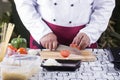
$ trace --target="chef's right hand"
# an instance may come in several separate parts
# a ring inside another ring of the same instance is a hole
[[[55,34],[53,33],[48,33],[47,35],[43,36],[41,40],[40,41],[41,45],[47,49],[54,50],[57,48],[58,44],[57,38]]]

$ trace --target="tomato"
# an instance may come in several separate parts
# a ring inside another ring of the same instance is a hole
[[[17,48],[13,47],[15,46],[9,45],[8,44],[8,48],[16,52],[17,50]]]
[[[70,47],[75,48],[80,50],[80,47],[76,44],[72,44],[74,43],[70,44]]]
[[[8,48],[6,54],[9,56],[16,54],[17,49],[13,46],[12,45],[8,45]]]
[[[60,54],[64,57],[68,57],[70,55],[70,51],[66,50],[62,50],[61,52],[60,50]]]
[[[22,48],[20,48],[16,51],[19,52],[21,54],[27,54],[27,52],[26,48],[20,47]]]

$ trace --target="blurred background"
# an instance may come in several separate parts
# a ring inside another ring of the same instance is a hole
[[[19,35],[21,35],[21,37],[26,38],[28,43],[28,48],[29,46],[29,33],[24,26],[21,21],[16,10],[16,8],[13,0],[0,0],[0,27],[1,25],[1,24],[5,22],[9,23],[10,22],[15,24],[15,28],[13,33],[11,39],[18,36]],[[120,0],[114,0],[116,1],[116,5],[112,14],[111,18],[109,22],[108,27],[104,33],[102,35],[98,42],[98,44],[99,48],[103,48],[114,47],[119,47],[120,45]]]
[[[27,42],[27,47],[29,47],[29,33],[24,26],[21,21],[16,10],[15,3],[14,5],[14,0],[0,0],[0,25],[3,25],[1,24],[5,22],[9,23],[10,22],[15,24],[14,32],[13,33],[11,39],[18,36],[19,35],[21,35],[22,38],[26,38]]]

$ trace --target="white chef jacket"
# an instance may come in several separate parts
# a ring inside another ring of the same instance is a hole
[[[15,2],[18,13],[22,21],[25,26],[29,31],[35,40],[39,43],[41,38],[45,35],[53,31],[48,27],[48,25],[41,19],[43,19],[50,23],[57,25],[68,27],[73,27],[82,25],[86,25],[85,28],[81,29],[80,32],[84,32],[85,33],[89,36],[90,40],[90,43],[94,43],[98,40],[101,35],[106,29],[114,7],[115,5],[115,0],[14,0]]]

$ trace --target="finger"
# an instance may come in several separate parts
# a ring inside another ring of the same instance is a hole
[[[45,48],[48,49],[49,49],[49,43],[45,43]]]
[[[83,35],[79,41],[78,46],[80,47],[84,44],[85,40],[85,37]]]
[[[81,49],[85,49],[86,48],[86,44],[82,41],[80,45],[79,46]]]
[[[85,49],[86,47],[84,44],[82,47],[81,45],[81,50]]]
[[[85,48],[87,44],[87,40],[86,37],[83,37],[80,42],[78,46],[83,49],[84,48]]]
[[[72,43],[78,45],[80,42],[80,38],[76,37],[75,37]]]
[[[48,46],[49,50],[51,51],[53,48],[53,42],[50,42]]]
[[[77,46],[78,45],[82,42],[81,41],[84,37],[84,35],[82,35],[78,36],[78,39],[76,41]]]
[[[58,42],[56,41],[54,42],[53,43],[53,49],[55,50],[57,48],[58,44]]]

